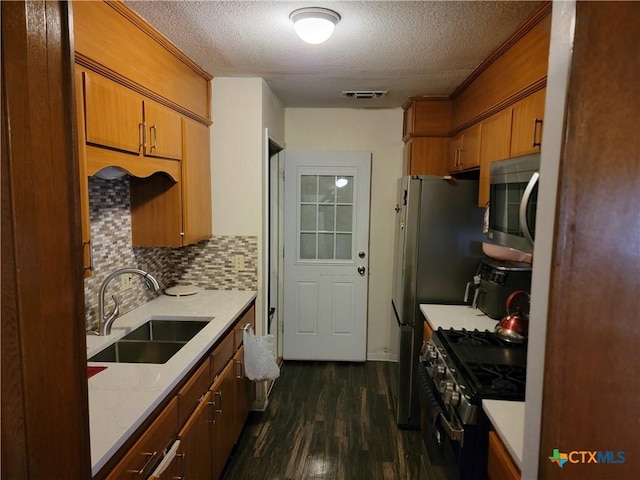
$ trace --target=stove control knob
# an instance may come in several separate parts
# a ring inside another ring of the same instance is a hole
[[[449,383],[443,380],[439,383],[439,390],[442,394],[443,393],[446,391],[446,384]]]
[[[437,351],[434,350],[429,353],[429,359],[432,360],[436,360],[438,357]]]
[[[444,378],[444,377],[446,373],[446,367],[443,365],[438,365],[436,369],[437,376],[440,378]]]
[[[454,386],[453,382],[449,381],[447,381],[445,385],[445,391],[453,392]]]
[[[458,405],[460,400],[460,394],[456,391],[451,392],[450,405],[454,407]]]

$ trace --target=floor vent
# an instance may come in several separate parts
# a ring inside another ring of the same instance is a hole
[[[343,91],[342,96],[346,98],[363,99],[368,99],[381,98],[385,96],[389,91],[366,91]]]

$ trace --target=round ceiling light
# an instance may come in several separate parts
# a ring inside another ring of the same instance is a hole
[[[324,42],[330,38],[335,28],[335,25],[339,22],[341,18],[339,14],[331,10],[317,7],[310,7],[296,10],[291,13],[289,18],[294,24],[296,33],[304,41],[311,44],[319,44]]]

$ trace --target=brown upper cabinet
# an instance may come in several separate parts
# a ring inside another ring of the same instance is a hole
[[[417,136],[409,139],[404,145],[403,158],[403,175],[447,175],[446,159],[448,154],[449,142],[449,137],[427,137]]]
[[[511,129],[512,117],[512,108],[507,108],[482,122],[482,136],[480,146],[480,176],[478,205],[482,207],[486,205],[489,200],[490,168],[490,164],[494,161],[505,159],[510,156]]]
[[[511,132],[510,155],[512,157],[539,152],[541,148],[546,89],[536,92],[513,105],[513,116]]]
[[[490,166],[493,161],[539,152],[541,147],[551,22],[551,2],[544,2],[519,29],[491,54],[448,98],[412,97],[405,102],[403,137],[405,143],[403,159],[403,174],[468,174],[478,168],[480,180],[478,206],[486,206],[489,196]],[[437,148],[433,138],[448,137],[448,149]]]
[[[181,116],[176,112],[141,95],[117,83],[91,72],[84,72],[84,93],[86,132],[86,143],[113,149],[132,154],[180,160],[182,156]]]
[[[85,277],[92,271],[87,178],[108,167],[119,167],[131,175],[131,217],[133,246],[160,247],[179,247],[212,237],[211,209],[210,124],[210,81],[212,77],[121,2],[73,2],[76,74],[75,79],[82,204],[83,252],[85,259]]]
[[[481,140],[482,124],[476,124],[451,139],[448,166],[451,173],[459,172],[479,167],[480,165],[480,146]]]
[[[452,109],[452,103],[448,98],[430,97],[412,97],[403,105],[404,113],[404,119],[403,138],[405,142],[412,136],[448,136],[451,129]]]

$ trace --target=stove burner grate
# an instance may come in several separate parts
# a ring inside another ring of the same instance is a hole
[[[490,365],[475,363],[466,363],[465,366],[474,384],[476,391],[484,398],[524,399],[526,379],[526,368],[521,366],[509,365]]]

